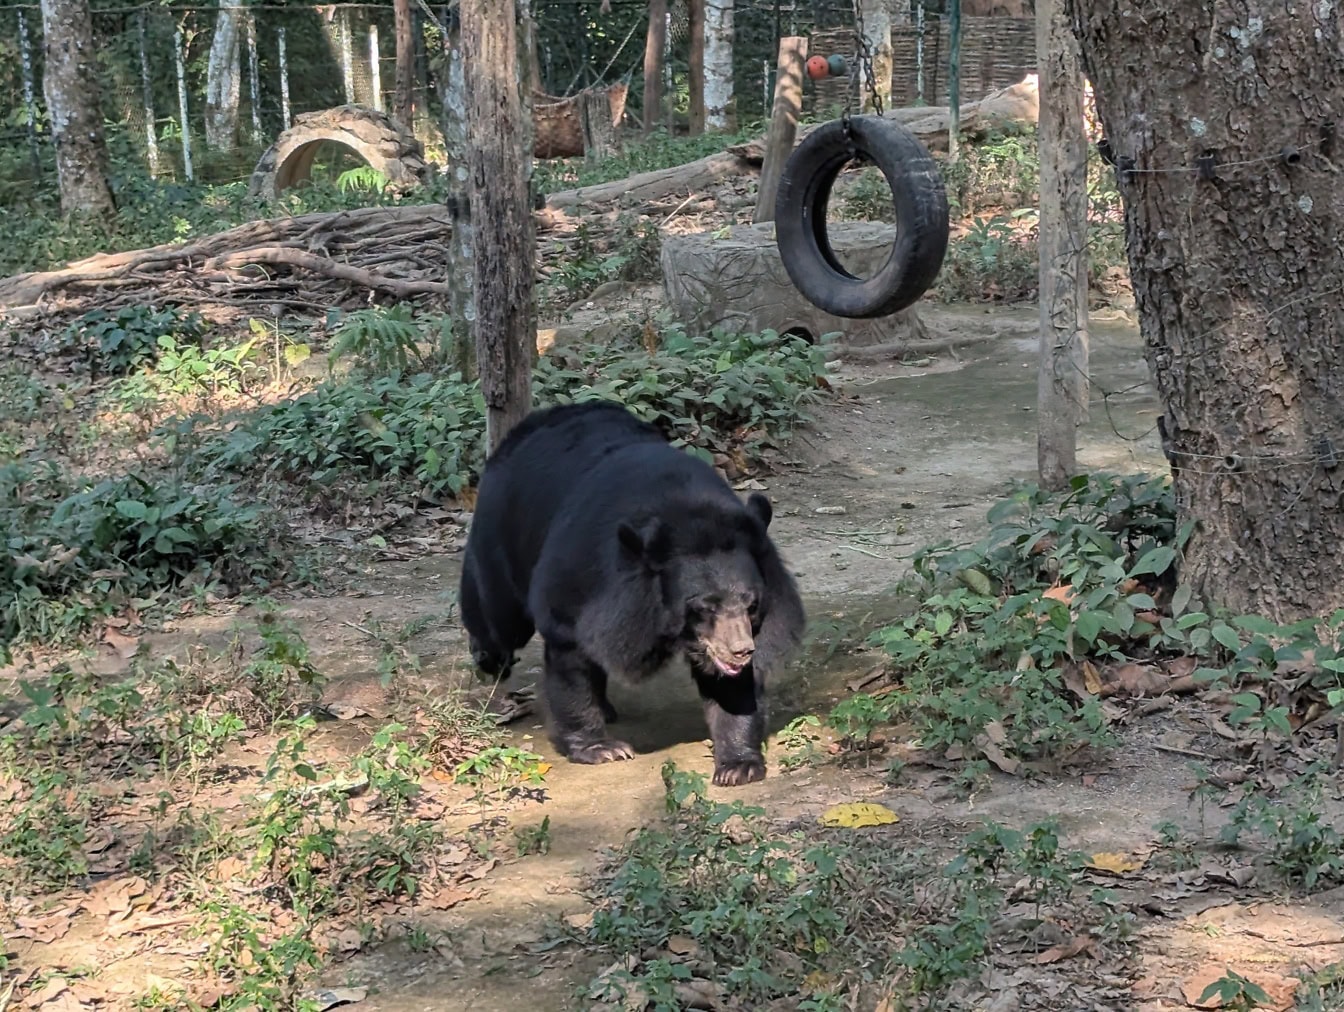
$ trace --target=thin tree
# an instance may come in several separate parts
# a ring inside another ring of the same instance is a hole
[[[393,117],[409,129],[414,130],[414,99],[413,90],[416,54],[415,49],[414,24],[411,7],[411,0],[394,0],[394,23],[396,56],[393,107]]]
[[[1283,620],[1326,613],[1344,606],[1344,397],[1343,283],[1339,264],[1344,208],[1339,199],[1337,123],[1344,105],[1344,35],[1335,5],[1224,0],[1215,5],[1147,0],[1066,0],[1124,202],[1129,265],[1150,372],[1161,399],[1180,518],[1195,522],[1180,565],[1181,582],[1201,601]]]
[[[1059,0],[1036,0],[1037,44],[1039,79],[1040,220],[1039,225],[1039,303],[1040,325],[1037,420],[1039,477],[1043,488],[1062,489],[1076,473],[1077,428],[1086,418],[1089,400],[1087,306],[1087,153],[1084,117],[1084,86],[1077,46]]]
[[[107,177],[108,157],[99,102],[101,89],[96,76],[97,55],[88,0],[41,0],[44,41],[44,91],[55,145],[62,214],[110,215],[115,209]]]
[[[643,125],[645,133],[651,133],[661,119],[663,98],[664,52],[666,41],[667,0],[649,0],[648,11],[648,22],[643,70],[644,83],[643,100]]]
[[[461,0],[462,55],[466,77],[468,140],[468,201],[474,232],[473,332],[482,394],[486,404],[487,448],[492,453],[507,433],[530,411],[532,362],[536,347],[534,312],[535,230],[531,207],[529,134],[519,80],[519,36],[515,4],[498,0]]]

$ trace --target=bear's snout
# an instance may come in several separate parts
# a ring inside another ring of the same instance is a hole
[[[754,653],[755,642],[749,617],[745,611],[740,613],[731,613],[718,616],[705,645],[709,657],[722,672],[729,675],[737,675],[750,661]]]

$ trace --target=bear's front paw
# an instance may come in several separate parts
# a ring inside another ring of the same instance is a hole
[[[764,759],[758,756],[728,761],[716,764],[712,783],[717,786],[739,786],[764,779],[766,774]]]
[[[625,742],[614,739],[605,739],[600,741],[579,745],[572,745],[566,753],[571,762],[585,764],[600,764],[615,761],[632,759],[636,756],[633,748]]]

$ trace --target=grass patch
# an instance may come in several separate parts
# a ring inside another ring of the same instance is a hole
[[[582,941],[619,962],[585,987],[584,999],[619,1003],[636,995],[657,1009],[685,1008],[696,997],[735,1007],[783,1007],[816,1010],[885,1006],[893,1009],[972,1007],[982,992],[977,980],[992,951],[1011,949],[1041,924],[1063,918],[1104,926],[1094,944],[1100,960],[1118,958],[1124,952],[1129,920],[1082,886],[1080,856],[1065,853],[1054,829],[1045,823],[1017,831],[989,823],[941,850],[912,846],[896,830],[825,830],[813,823],[784,827],[767,823],[760,808],[709,801],[704,779],[664,763],[666,820],[641,829],[613,854],[593,891],[596,909]]]

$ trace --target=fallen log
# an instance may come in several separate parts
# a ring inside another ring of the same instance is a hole
[[[670,168],[640,173],[624,179],[550,194],[547,198],[547,206],[563,210],[581,206],[585,208],[614,203],[631,206],[677,194],[685,194],[704,189],[724,179],[754,174],[760,166],[731,152],[720,152],[698,160]]]

